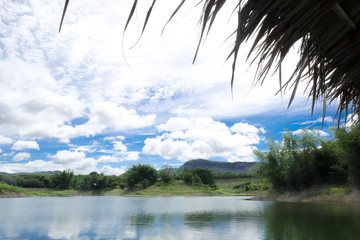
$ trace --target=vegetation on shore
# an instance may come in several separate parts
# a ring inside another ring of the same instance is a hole
[[[315,131],[305,130],[301,132],[300,136],[296,136],[290,132],[283,134],[283,142],[278,142],[271,140],[268,141],[269,150],[266,152],[254,151],[260,161],[255,167],[255,171],[258,176],[265,179],[270,182],[275,190],[282,191],[297,191],[311,188],[316,185],[350,185],[356,187],[360,187],[360,145],[359,132],[360,130],[358,124],[348,128],[338,128],[333,130],[334,139],[325,139],[320,137]]]
[[[0,175],[0,196],[59,196],[92,195],[152,196],[207,195],[256,195],[257,199],[270,200],[309,201],[356,201],[359,197],[360,177],[360,145],[359,134],[360,130],[358,126],[346,128],[333,129],[334,138],[330,139],[321,138],[315,131],[305,130],[298,136],[290,132],[284,133],[282,142],[268,140],[269,151],[265,152],[254,151],[261,161],[254,165],[250,172],[244,173],[218,172],[214,173],[210,170],[205,168],[184,169],[179,173],[175,169],[165,166],[159,171],[150,165],[138,164],[133,166],[120,176],[108,176],[94,172],[87,175],[75,175],[70,169],[52,174],[43,173],[34,174]]]

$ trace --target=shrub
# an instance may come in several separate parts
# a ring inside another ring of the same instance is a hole
[[[144,189],[154,184],[157,179],[158,175],[157,170],[153,167],[147,164],[139,164],[132,166],[125,174],[125,179],[127,184],[130,189],[133,189],[135,186]]]

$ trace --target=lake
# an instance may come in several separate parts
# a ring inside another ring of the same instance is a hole
[[[360,204],[316,203],[290,203],[248,200],[244,197],[104,197],[89,197],[44,197],[0,199],[0,239],[164,239],[252,239],[342,239],[360,239]]]

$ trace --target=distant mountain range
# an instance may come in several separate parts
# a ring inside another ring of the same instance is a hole
[[[183,171],[186,167],[188,170],[192,170],[196,168],[205,168],[211,170],[212,172],[216,172],[227,173],[225,172],[234,173],[247,173],[251,167],[255,165],[257,163],[255,162],[232,162],[234,163],[227,162],[213,161],[202,159],[195,159],[197,160],[192,160],[185,162],[182,166],[177,169],[177,173]]]

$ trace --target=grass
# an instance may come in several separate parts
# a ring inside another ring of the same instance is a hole
[[[40,190],[41,189],[37,190],[27,191],[29,193],[26,195],[31,196],[72,196],[79,195],[79,192],[75,190],[71,189],[65,190],[50,190],[52,189]]]
[[[264,192],[268,187],[267,185],[251,178],[241,178],[237,179],[217,179],[216,182],[217,188],[213,188],[207,185],[200,184],[188,185],[181,180],[175,180],[168,184],[158,182],[151,186],[143,190],[135,191],[130,191],[122,189],[102,190],[97,190],[85,192],[79,192],[75,190],[38,189],[25,189],[1,183],[0,188],[4,192],[10,192],[21,193],[27,196],[66,196],[89,195],[123,196],[189,196],[230,195],[253,195]]]
[[[331,196],[335,195],[340,196],[344,196],[348,194],[349,194],[350,190],[348,188],[342,187],[332,187],[331,189],[330,187],[329,194]]]
[[[161,183],[159,182],[143,190],[128,193],[125,195],[134,196],[190,196],[213,195],[221,195],[225,196],[238,195],[253,195],[261,193],[266,192],[269,186],[263,183],[253,179],[249,178],[241,178],[237,179],[217,179],[216,181],[217,189],[212,188],[207,185],[200,184],[194,185],[189,185],[185,184],[182,180],[175,180],[168,184]],[[236,187],[244,185],[246,187]]]
[[[168,184],[160,183],[160,182],[153,185],[143,190],[129,193],[125,195],[134,196],[176,196],[197,195],[211,195],[214,190],[211,188],[207,186],[203,185],[188,185],[183,182],[184,181],[179,180],[175,180]]]
[[[347,200],[351,194],[351,189],[347,187],[343,187],[319,186],[315,188],[304,191],[296,192],[274,193],[273,191],[269,191],[271,186],[264,182],[257,179],[249,178],[241,178],[237,179],[216,179],[217,188],[215,189],[203,184],[191,185],[187,185],[181,180],[175,180],[167,184],[158,182],[146,189],[132,192],[126,189],[98,190],[83,192],[79,192],[75,190],[38,189],[26,189],[19,187],[13,186],[0,182],[0,196],[5,197],[16,197],[20,196],[24,197],[37,196],[62,196],[66,197],[71,196],[87,195],[126,196],[242,196],[247,195],[258,196],[260,200],[291,201],[343,201],[354,201],[352,200]]]
[[[26,190],[20,187],[9,185],[5,183],[1,182],[0,183],[0,192],[4,192],[5,194],[5,192],[20,193],[26,194],[27,192]]]

